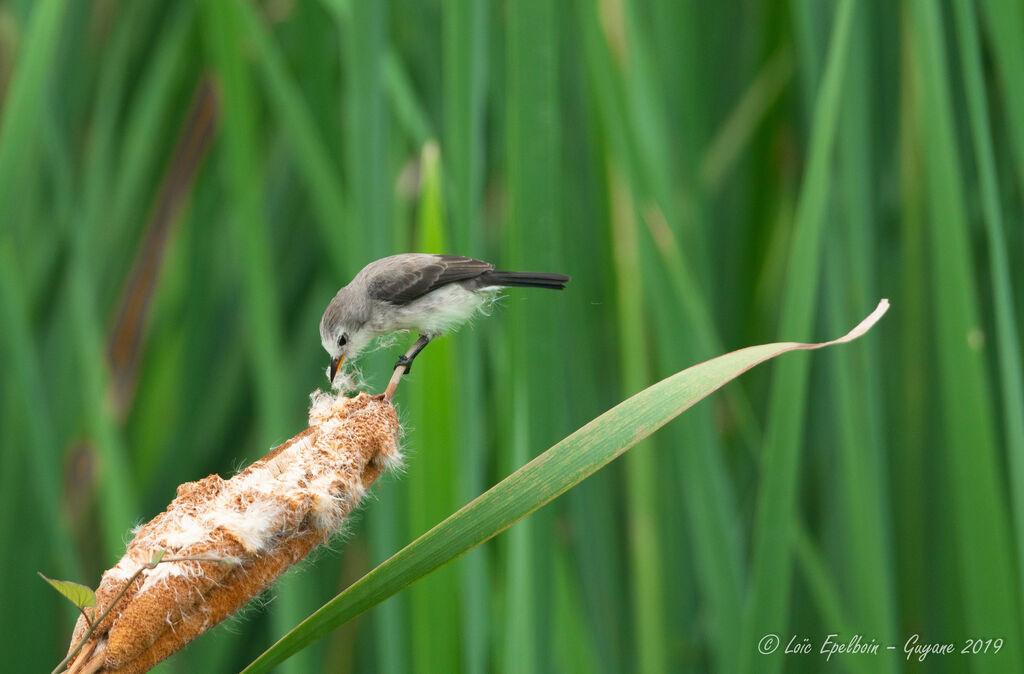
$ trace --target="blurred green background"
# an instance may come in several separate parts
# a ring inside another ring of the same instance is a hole
[[[791,355],[743,376],[544,510],[330,635],[286,664],[289,672],[778,671],[1023,671],[1024,417],[1019,331],[1024,183],[1024,7],[1018,0],[869,2],[680,2],[676,0],[98,1],[8,0],[0,4],[0,542],[0,643],[8,671],[46,671],[63,655],[76,616],[34,572],[94,585],[122,553],[130,528],[162,511],[181,482],[234,471],[305,427],[309,391],[326,385],[317,321],[333,293],[372,258],[411,250],[476,255],[505,268],[569,273],[574,280],[563,294],[511,289],[489,317],[427,348],[396,398],[406,430],[407,472],[381,483],[344,536],[284,579],[263,601],[161,666],[165,672],[238,670],[325,601],[465,502],[622,398],[690,364],[751,343],[836,338],[889,296],[892,311],[865,340],[823,352]],[[902,646],[915,633],[922,643],[1004,639],[1000,653],[942,656],[908,663]],[[898,646],[895,652],[824,659],[816,650],[830,633]],[[410,337],[361,361],[371,389],[380,391]],[[757,643],[767,632],[815,644],[814,655],[758,655]]]

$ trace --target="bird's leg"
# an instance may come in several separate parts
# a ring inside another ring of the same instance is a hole
[[[415,358],[423,349],[430,340],[430,338],[421,334],[417,340],[403,356],[399,358],[395,365],[395,369],[383,396],[385,401],[391,400],[397,388],[398,383],[403,375],[410,371],[411,364]]]
[[[418,338],[406,353],[397,360],[394,368],[404,367],[404,374],[410,373],[412,363],[415,358],[429,342],[430,338],[425,335],[420,334]]]

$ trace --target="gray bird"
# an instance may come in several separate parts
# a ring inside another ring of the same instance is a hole
[[[498,271],[489,263],[464,256],[425,254],[401,254],[380,259],[368,264],[345,286],[341,288],[326,308],[320,324],[322,345],[331,357],[329,376],[332,383],[341,364],[346,358],[352,361],[375,337],[396,331],[416,331],[419,336],[412,349],[396,363],[395,368],[404,366],[407,374],[414,359],[430,340],[464,323],[503,287],[510,286],[563,289],[570,280],[569,276],[551,273]]]

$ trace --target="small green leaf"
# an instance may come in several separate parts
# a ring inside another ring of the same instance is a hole
[[[74,604],[80,609],[91,606],[95,606],[97,602],[94,591],[88,587],[71,581],[57,580],[46,577],[41,572],[37,572],[43,579]]]
[[[147,565],[151,569],[155,568],[161,561],[166,554],[166,550],[158,550],[153,553],[150,563]]]

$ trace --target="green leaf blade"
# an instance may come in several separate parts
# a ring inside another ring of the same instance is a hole
[[[985,352],[977,344],[981,331],[981,311],[968,230],[967,200],[956,133],[954,100],[945,55],[945,34],[942,15],[931,2],[910,2],[916,76],[920,78],[923,105],[919,112],[924,148],[924,175],[931,213],[928,233],[936,317],[938,398],[943,419],[942,445],[947,457],[950,502],[956,545],[947,549],[958,565],[964,624],[970,633],[999,632],[1019,634],[1021,628],[1009,533],[1009,509],[1003,485]],[[1002,659],[971,663],[979,671],[1020,671],[1024,668],[1019,651],[1002,652]]]
[[[787,342],[755,346],[728,353],[691,367],[645,389],[606,412],[549,449],[401,550],[301,623],[245,669],[247,673],[265,672],[329,633],[333,629],[504,530],[573,487],[724,384],[762,362],[789,351],[813,349],[849,341],[866,333],[889,308],[884,299],[874,312],[843,338],[818,344]]]

